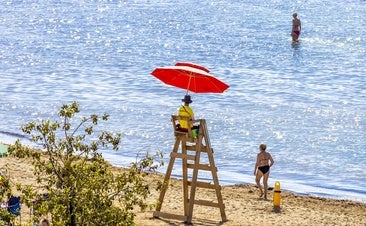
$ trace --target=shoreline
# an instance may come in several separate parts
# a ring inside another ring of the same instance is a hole
[[[279,180],[275,179],[270,176],[268,181],[269,187],[273,187],[275,182],[278,181],[281,183],[281,189],[286,191],[297,195],[317,197],[318,198],[323,198],[339,200],[355,201],[357,202],[366,203],[366,193],[358,192],[360,193],[347,191],[347,189],[333,189],[329,186],[330,187],[293,183],[297,180],[288,180],[284,179]],[[240,185],[255,184],[254,180],[254,176],[250,175],[245,175],[230,171],[225,171],[221,169],[218,165],[216,165],[218,169],[218,178],[221,186],[231,186]],[[171,177],[180,180],[182,177],[180,171],[173,171]],[[125,167],[124,165],[120,164],[113,163],[113,159],[104,158],[114,166],[119,167]],[[158,169],[158,173],[165,175],[166,169],[162,170]],[[211,182],[211,178],[207,179],[205,178],[201,178],[202,181],[206,181]],[[177,168],[181,171],[180,165]]]
[[[274,212],[273,199],[273,190],[269,190],[267,201],[263,200],[258,197],[258,189],[252,184],[238,184],[234,185],[221,185],[221,190],[227,218],[227,222],[221,222],[220,212],[218,208],[194,205],[192,224],[197,225],[213,226],[215,225],[236,226],[249,225],[253,226],[266,225],[342,225],[349,225],[362,226],[366,225],[366,219],[364,215],[366,204],[361,202],[299,195],[283,190],[281,192],[280,212]],[[7,174],[14,183],[19,183],[31,185],[35,184],[33,172],[33,167],[27,159],[18,159],[11,157],[2,157],[0,160],[0,169],[4,170],[8,170]],[[183,208],[182,181],[179,179],[172,179],[163,201],[161,211],[172,214],[183,215]],[[136,215],[135,222],[139,225],[155,225],[159,226],[178,225],[187,225],[179,220],[164,218],[153,218],[154,209],[143,212],[136,210]],[[196,191],[196,198],[215,201],[217,198],[214,192],[207,189]],[[158,191],[152,190],[147,202],[157,202],[159,195]],[[164,174],[158,173],[152,173],[146,180],[157,179],[163,181]],[[22,224],[29,218],[29,210],[24,206],[22,209]],[[112,170],[119,170],[124,169],[121,167],[112,166]]]
[[[349,192],[345,189],[342,190],[338,189],[332,189],[329,187],[324,187],[293,183],[291,180],[278,180],[281,185],[281,190],[301,196],[308,197],[323,198],[336,200],[353,201],[362,203],[366,203],[366,194],[362,193],[353,192]],[[254,177],[247,175],[242,175],[235,172],[227,171],[223,171],[218,168],[218,175],[219,181],[221,186],[225,187],[229,186],[246,185],[255,185],[254,181]],[[0,139],[0,144],[8,145],[11,143],[15,143],[14,136],[7,135],[8,138],[6,143],[4,139]],[[120,168],[124,168],[125,166],[112,163],[112,159],[104,158],[109,162],[115,167]],[[270,177],[269,180],[269,187],[273,187],[276,180]],[[171,177],[175,179],[180,180],[181,176],[173,172]],[[158,170],[157,174],[158,173],[163,175],[166,173]],[[241,180],[235,180],[231,178],[244,178]],[[13,142],[10,141],[10,137],[12,137]],[[225,181],[221,180],[221,178],[225,178]],[[349,193],[349,195],[345,195],[344,193]],[[247,182],[251,180],[253,182]],[[297,190],[303,190],[298,192]],[[22,141],[23,145],[25,143]]]
[[[342,190],[332,189],[329,187],[324,187],[308,185],[300,185],[292,183],[288,184],[288,180],[278,180],[281,185],[281,190],[301,196],[308,197],[322,198],[338,200],[351,201],[366,203],[366,194],[354,192],[348,192],[349,194],[345,196],[346,190]],[[220,185],[224,187],[236,186],[245,185],[251,185],[255,186],[254,177],[253,178],[253,182],[243,181],[239,181],[237,180],[230,183],[227,179],[223,184],[221,180],[220,173],[219,175]],[[273,188],[274,184],[277,180],[269,178],[269,188]],[[171,176],[175,179],[179,180],[183,177],[174,175]],[[301,188],[305,191],[296,191],[296,188]],[[166,172],[158,172],[164,174]],[[120,165],[115,167],[121,167]],[[283,181],[287,181],[284,184]],[[211,180],[206,180],[209,181]]]

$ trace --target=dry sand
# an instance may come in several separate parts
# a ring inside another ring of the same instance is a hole
[[[223,186],[222,191],[227,219],[227,222],[221,222],[221,216],[218,208],[194,205],[192,225],[200,225],[204,226],[217,225],[223,225],[227,226],[238,225],[249,225],[253,226],[257,225],[266,226],[272,225],[281,226],[287,225],[291,226],[298,225],[350,225],[354,226],[358,225],[362,226],[366,226],[366,203],[342,200],[337,200],[296,195],[282,190],[281,197],[281,207],[279,213],[274,212],[272,199],[273,195],[272,191],[268,194],[269,201],[265,201],[258,198],[258,191],[254,185],[235,185],[231,186]],[[5,169],[9,169],[7,173],[13,183],[21,182],[23,184],[34,184],[33,169],[29,161],[23,159],[21,160],[10,157],[4,157],[0,159],[0,170],[4,173]],[[172,186],[169,187],[165,196],[161,212],[183,215],[183,205],[182,182],[179,180],[172,180]],[[137,212],[136,221],[138,225],[148,226],[153,225],[169,226],[176,225],[185,225],[183,221],[169,219],[153,218],[153,210],[144,212]],[[197,198],[201,197],[207,200],[217,201],[215,193],[210,190],[207,189],[203,190],[197,190]],[[24,223],[29,216],[29,211],[25,206],[22,210],[22,220]],[[153,201],[158,199],[159,194],[155,191],[148,200]],[[154,175],[155,177],[163,179],[163,175]]]

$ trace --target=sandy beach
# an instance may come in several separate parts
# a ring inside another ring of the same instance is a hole
[[[304,225],[350,225],[354,226],[359,225],[366,226],[366,203],[362,203],[353,201],[329,199],[297,195],[286,191],[282,191],[281,196],[281,201],[280,212],[275,212],[273,206],[273,191],[269,192],[268,202],[258,198],[258,192],[255,186],[251,184],[242,185],[222,186],[222,195],[224,200],[227,222],[221,222],[221,216],[218,208],[194,205],[192,225],[223,225],[227,226],[240,225]],[[35,184],[32,166],[28,160],[9,157],[2,157],[0,160],[0,168],[3,173],[7,170],[6,175],[10,177],[12,183]],[[179,179],[174,179],[165,196],[161,212],[183,215],[183,204],[182,183]],[[153,218],[153,210],[144,212],[137,212],[136,221],[137,225],[185,225],[184,222],[178,220],[158,218]],[[197,190],[197,197],[202,197],[207,200],[217,201],[215,193],[210,190],[207,189],[203,190]],[[22,209],[22,222],[25,223],[30,214],[28,209],[24,206]],[[158,199],[159,193],[152,191],[149,201],[154,201]],[[159,174],[153,174],[149,179],[154,178],[163,180],[163,175]]]

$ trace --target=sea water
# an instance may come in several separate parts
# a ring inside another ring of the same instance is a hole
[[[166,85],[149,74],[157,67],[174,65],[178,61],[195,62],[208,68],[214,76],[231,86],[222,94],[191,94],[196,118],[206,119],[221,184],[254,183],[253,169],[259,144],[265,142],[275,161],[271,171],[269,183],[281,181],[281,188],[302,194],[366,201],[366,118],[366,40],[364,32],[366,4],[363,0],[334,1],[320,0],[279,1],[275,0],[242,1],[232,0],[208,1],[179,0],[89,0],[8,0],[3,2],[0,11],[0,142],[10,143],[19,138],[26,142],[20,127],[28,122],[48,118],[56,120],[58,110],[63,103],[79,102],[82,115],[109,113],[111,119],[97,129],[123,133],[119,152],[108,149],[102,150],[104,156],[115,165],[126,166],[143,153],[161,151],[167,164],[174,142],[170,118],[177,110],[186,91]],[[292,14],[297,11],[303,28],[299,44],[293,45],[290,37]],[[178,177],[182,174],[178,160],[172,175]],[[202,175],[200,179],[209,179],[211,175]],[[166,165],[159,170],[165,172]]]

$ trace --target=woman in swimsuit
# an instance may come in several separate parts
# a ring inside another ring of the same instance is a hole
[[[255,180],[258,187],[260,191],[260,198],[264,195],[264,199],[267,200],[268,179],[269,177],[270,172],[270,168],[274,163],[274,161],[270,153],[266,152],[266,144],[262,143],[259,147],[260,152],[258,153],[254,170],[254,175],[256,176]],[[260,185],[260,181],[263,176],[263,180],[264,194],[263,192],[262,186]]]

